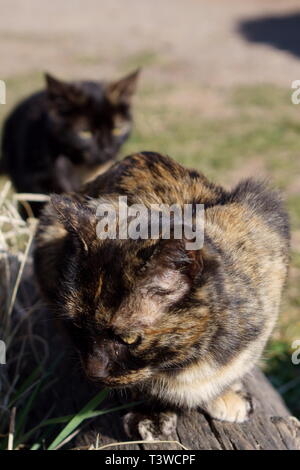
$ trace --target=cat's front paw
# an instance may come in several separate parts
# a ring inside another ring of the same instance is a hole
[[[241,423],[247,420],[252,410],[252,406],[250,398],[242,393],[241,391],[235,391],[234,389],[230,389],[223,394],[212,401],[206,404],[203,408],[212,418],[224,421],[235,423]]]
[[[124,426],[126,434],[131,438],[137,436],[145,441],[151,441],[164,440],[174,434],[176,430],[177,420],[177,415],[173,412],[166,411],[166,412],[155,413],[147,415],[143,415],[139,413],[130,412],[125,415],[124,420]]]

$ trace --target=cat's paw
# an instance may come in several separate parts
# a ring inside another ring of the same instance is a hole
[[[247,420],[252,410],[251,400],[239,390],[230,389],[222,395],[218,397],[214,400],[206,404],[203,408],[212,418],[224,421],[235,423],[241,423]]]
[[[124,417],[124,428],[127,435],[131,438],[135,437],[137,434],[143,441],[151,441],[164,440],[172,435],[176,431],[177,419],[177,415],[173,412],[165,411],[167,412],[154,413],[151,415],[143,415],[139,413],[129,412]]]

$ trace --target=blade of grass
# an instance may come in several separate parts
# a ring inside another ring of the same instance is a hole
[[[69,422],[65,427],[58,435],[50,445],[47,450],[53,450],[65,439],[80,425],[83,420],[85,420],[88,413],[94,411],[97,406],[105,399],[108,393],[108,389],[104,389],[100,392],[81,409]]]
[[[15,427],[15,423],[16,409],[14,406],[11,411],[9,427],[8,439],[8,443],[7,450],[13,450],[14,444]]]
[[[7,321],[6,330],[8,327],[8,321],[12,313],[16,298],[19,286],[22,276],[26,262],[28,258],[29,253],[34,237],[37,226],[38,221],[34,218],[31,223],[31,232],[29,237],[21,264],[18,272],[17,277],[12,293],[6,319]]]
[[[38,381],[26,404],[19,415],[17,422],[16,429],[16,436],[18,436],[23,433],[24,430],[26,425],[27,419],[31,410],[33,405],[37,398],[39,393],[43,388],[45,384],[46,380],[51,374],[52,373],[48,373]]]
[[[41,370],[40,366],[37,366],[30,375],[22,384],[18,390],[15,395],[11,400],[9,404],[9,408],[10,407],[18,400],[21,395],[31,388],[34,383],[35,382],[36,382],[38,376],[41,372]]]
[[[162,444],[160,443],[167,444],[176,444],[184,450],[190,450],[186,447],[180,442],[176,440],[138,440],[136,441],[131,441],[117,442],[104,445],[100,447],[92,448],[88,449],[91,450],[102,450],[107,449],[111,447],[120,446],[131,444]]]
[[[72,419],[74,415],[66,415],[68,416],[64,416],[56,418],[52,418],[42,421],[37,425],[36,426],[19,437],[18,442],[23,444],[27,442],[30,437],[38,430],[41,428],[48,426],[48,427],[54,425],[59,424],[63,424],[67,422],[71,419]]]
[[[7,197],[9,192],[11,188],[11,182],[9,181],[7,181],[4,185],[2,189],[1,188],[0,199],[0,207],[1,207]]]
[[[43,421],[33,428],[24,434],[19,438],[18,443],[26,443],[29,438],[38,430],[43,427],[59,424],[67,423],[71,420],[78,415],[67,415],[62,417],[50,418]],[[102,410],[97,410],[86,413],[84,420],[95,418],[102,415],[122,410],[123,409],[130,408],[139,404],[143,402],[140,401],[139,402],[135,402],[128,404],[126,404],[111,408]]]
[[[41,446],[41,445],[40,443],[36,443],[32,445],[30,449],[31,450],[39,450]]]
[[[56,450],[60,449],[62,447],[69,442],[77,435],[78,435],[81,430],[81,428],[77,428],[74,432],[68,435],[55,449]]]
[[[40,390],[42,385],[42,381],[39,381],[29,398],[26,404],[19,415],[17,420],[16,429],[16,433],[17,437],[20,433],[22,433],[24,429],[26,424],[27,418],[33,405]]]
[[[23,442],[22,437],[19,437],[23,432],[25,428],[26,422],[29,414],[32,408],[33,404],[37,397],[39,392],[43,391],[47,384],[48,379],[53,373],[63,354],[60,354],[56,360],[45,374],[38,380],[33,392],[19,416],[17,421],[16,430],[16,435],[17,437],[16,442],[16,446]],[[39,366],[35,369],[38,371]],[[30,375],[33,376],[35,371]]]
[[[110,409],[98,410],[100,411],[94,410],[104,399],[108,395],[108,391],[109,390],[105,389],[98,394],[89,402],[76,414],[62,431],[58,435],[55,439],[50,445],[47,450],[54,450],[61,445],[62,441],[66,440],[69,435],[86,419],[93,418],[105,414],[117,411],[135,406],[143,402],[140,401],[122,405]]]

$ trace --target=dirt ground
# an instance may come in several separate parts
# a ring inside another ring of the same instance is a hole
[[[270,44],[249,42],[240,31],[243,23],[263,17],[285,17],[299,9],[299,2],[295,0],[252,0],[248,2],[240,0],[126,0],[53,0],[49,2],[44,0],[1,0],[0,39],[0,78],[20,74],[25,75],[33,71],[47,69],[67,77],[86,76],[97,78],[110,75],[139,62],[147,67],[144,80],[158,80],[182,82],[192,81],[211,86],[227,86],[265,81],[286,86],[300,75],[298,59],[293,52],[286,52]],[[273,24],[266,26],[265,31],[269,31]],[[290,26],[284,24],[288,31]]]

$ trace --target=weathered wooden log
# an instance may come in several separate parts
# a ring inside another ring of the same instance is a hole
[[[271,385],[261,371],[257,369],[253,373],[248,375],[245,381],[245,385],[252,398],[253,406],[253,413],[247,422],[240,424],[225,423],[212,419],[200,411],[191,411],[182,413],[178,419],[177,429],[173,436],[167,438],[181,443],[186,449],[193,450],[268,450],[274,449],[281,450],[300,450],[300,422],[292,416],[279,395]],[[98,441],[100,447],[109,443],[120,442],[120,438],[124,441],[124,436],[120,437],[120,429],[122,425],[121,418],[115,414],[106,417],[104,421],[99,420],[99,432]],[[125,445],[127,449],[137,449],[156,450],[160,449],[169,450],[180,449],[180,445],[173,443],[158,443],[152,444]],[[124,449],[124,446],[114,446],[110,449]],[[86,435],[84,441],[88,444],[88,439]],[[118,431],[114,434],[113,429]]]

